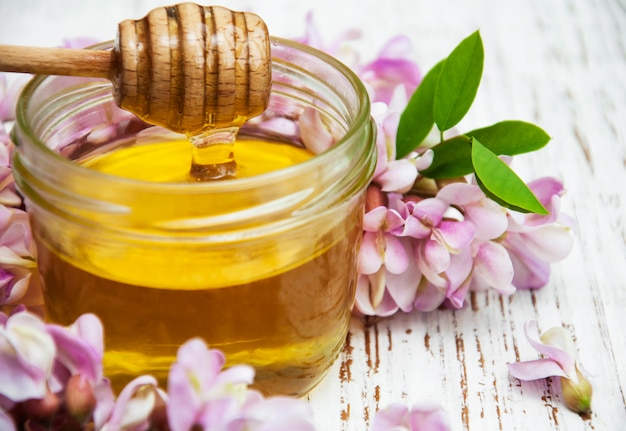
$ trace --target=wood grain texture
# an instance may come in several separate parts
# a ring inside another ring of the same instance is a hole
[[[40,74],[66,75],[90,77],[108,78],[112,60],[109,52],[90,51],[78,49],[47,48],[6,45],[0,45],[0,71],[9,72]]]
[[[202,6],[190,3],[183,3],[176,6],[156,7],[139,20],[127,19],[120,22],[113,51],[115,60],[111,74],[116,104],[151,123],[191,136],[200,135],[208,130],[231,127],[263,112],[268,104],[271,85],[271,62],[268,31],[264,22],[256,15],[246,12],[238,12],[219,6]]]
[[[626,176],[626,5],[623,0],[526,0],[517,2],[496,0],[395,0],[387,3],[376,0],[319,0],[314,3],[275,0],[263,3],[234,0],[220,3],[237,10],[251,10],[264,18],[272,34],[288,37],[301,37],[306,13],[311,10],[325,40],[329,44],[347,28],[361,28],[363,37],[354,43],[365,60],[373,57],[388,38],[406,33],[415,43],[415,58],[425,71],[443,57],[465,36],[480,28],[485,45],[485,71],[476,102],[459,127],[466,130],[506,119],[519,119],[538,123],[553,137],[551,143],[539,153],[515,158],[514,167],[526,181],[548,174],[562,179],[568,190],[562,208],[578,223],[575,248],[567,260],[554,264],[551,282],[542,290],[518,292],[506,299],[493,292],[474,294],[464,310],[440,310],[426,314],[401,314],[385,319],[354,319],[346,347],[324,381],[308,396],[320,431],[366,431],[376,410],[392,402],[412,403],[424,399],[436,400],[448,410],[454,431],[551,431],[626,431]],[[108,9],[94,0],[66,1],[76,13],[70,17],[50,8],[45,1],[23,0],[19,2],[0,2],[0,17],[10,17],[0,29],[0,43],[40,44],[35,33],[22,31],[30,25],[50,30],[40,37],[57,44],[63,37],[81,35],[110,38],[104,29],[129,16],[140,16],[158,3],[147,0],[110,0]],[[575,337],[580,359],[594,387],[593,414],[585,420],[565,408],[556,380],[520,382],[508,375],[507,362],[538,357],[523,335],[523,322],[535,317],[542,330],[561,324]],[[87,16],[96,9],[103,18],[89,26],[75,16]],[[50,29],[50,21],[60,22],[67,23]]]

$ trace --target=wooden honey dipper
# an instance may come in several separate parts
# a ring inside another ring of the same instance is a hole
[[[152,124],[163,126],[173,131],[193,136],[211,129],[239,126],[248,119],[261,113],[266,109],[269,99],[271,80],[271,65],[269,35],[265,23],[257,15],[246,12],[235,12],[223,7],[215,6],[204,7],[193,3],[182,3],[174,6],[156,8],[139,20],[125,20],[119,24],[113,50],[101,50],[25,47],[0,45],[0,71],[107,78],[112,81],[114,98],[117,105]]]

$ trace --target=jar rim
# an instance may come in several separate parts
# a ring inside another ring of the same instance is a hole
[[[45,157],[54,159],[54,163],[60,163],[63,168],[80,175],[86,175],[96,178],[100,177],[109,181],[147,189],[158,188],[160,192],[169,191],[173,193],[204,193],[218,190],[222,192],[230,190],[241,190],[263,183],[276,181],[277,177],[282,177],[290,173],[323,165],[334,159],[336,155],[344,151],[344,147],[354,141],[354,136],[371,121],[370,112],[370,101],[366,88],[356,73],[339,60],[324,52],[303,43],[279,37],[271,36],[270,41],[271,46],[282,46],[295,49],[318,58],[342,75],[354,90],[357,100],[358,112],[353,116],[349,127],[343,135],[328,149],[303,162],[278,170],[268,172],[250,177],[231,179],[227,181],[201,182],[190,183],[182,182],[154,182],[117,176],[97,171],[73,162],[48,147],[33,131],[28,116],[28,104],[34,93],[45,80],[51,76],[45,75],[36,75],[27,83],[18,99],[16,109],[16,127],[40,150]],[[112,41],[107,41],[93,46],[88,49],[101,49],[105,46],[111,46]]]

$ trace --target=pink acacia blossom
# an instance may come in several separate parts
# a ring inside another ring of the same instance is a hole
[[[414,238],[415,263],[430,284],[423,285],[418,294],[421,304],[429,304],[429,308],[434,305],[433,301],[441,297],[441,292],[456,307],[461,307],[467,290],[467,276],[469,272],[468,248],[474,237],[475,226],[470,221],[449,219],[445,216],[449,210],[449,205],[443,200],[436,198],[429,198],[417,201],[410,200],[401,204],[400,213],[406,220],[402,236]],[[438,295],[434,288],[440,292]],[[419,308],[423,309],[424,305]]]
[[[361,274],[357,281],[356,304],[357,310],[363,314],[370,315],[388,316],[400,310],[407,312],[411,311],[422,275],[416,265],[409,264],[405,270],[397,274],[390,271],[382,265],[376,272],[369,274]],[[413,250],[409,238],[397,238],[398,244],[406,255],[407,262],[414,262]]]
[[[32,242],[30,228],[27,214],[22,210],[6,207],[0,204],[0,306],[7,304],[16,304],[24,299],[28,292],[33,272],[36,267],[34,256],[34,246]],[[33,292],[28,299],[38,303],[41,298],[38,292]]]
[[[14,149],[14,145],[6,133],[0,117],[0,310],[9,311],[18,304],[24,304],[34,311],[40,309],[43,301],[39,283],[35,275],[36,269],[34,246],[32,241],[28,216],[23,210],[15,208],[21,205],[22,201],[16,192],[10,163]],[[6,99],[12,95],[3,95],[0,89],[0,105],[7,103]],[[2,86],[2,75],[0,75],[0,87]]]
[[[526,289],[535,289],[545,286],[549,280],[550,274],[550,264],[563,259],[570,253],[573,246],[572,223],[560,214],[560,199],[565,191],[561,182],[555,178],[545,177],[529,183],[529,187],[548,211],[548,215],[509,213],[507,231],[502,243],[509,253],[514,269],[513,283],[517,288]]]
[[[316,431],[312,421],[312,413],[309,404],[299,399],[282,396],[263,398],[260,394],[250,391],[247,401],[243,409],[243,415],[245,419],[245,425],[244,429],[247,431]]]
[[[384,45],[374,60],[358,68],[357,73],[368,89],[372,100],[376,102],[382,102],[389,105],[394,97],[398,97],[399,92],[405,106],[421,80],[421,74],[416,63],[411,60],[413,53],[412,43],[408,37],[402,35],[393,38]]]
[[[405,158],[396,160],[395,144],[396,134],[399,118],[399,112],[390,111],[386,104],[379,102],[372,105],[372,115],[376,122],[377,128],[377,163],[372,182],[379,185],[384,192],[405,193],[409,191],[414,184],[420,170],[426,169],[433,162],[433,150],[427,150],[421,154],[414,152]]]
[[[170,398],[167,408],[170,428],[174,431],[186,431],[197,425],[205,430],[212,426],[216,429],[227,429],[228,424],[240,420],[240,407],[245,399],[247,385],[252,383],[254,372],[252,368],[245,366],[234,367],[222,373],[222,368],[225,362],[225,357],[219,350],[209,350],[201,339],[192,339],[180,347],[177,356],[177,361],[171,366],[168,381],[168,391]]]
[[[103,328],[99,319],[93,314],[80,315],[73,324],[68,327],[51,324],[47,326],[47,330],[54,340],[57,350],[53,375],[59,388],[65,387],[70,377],[76,375],[81,375],[93,388],[103,380],[102,358],[104,353]]]
[[[302,140],[305,147],[314,154],[318,154],[330,148],[335,143],[335,139],[330,132],[322,120],[318,110],[311,108],[305,108],[299,117],[298,121],[298,125]]]
[[[410,263],[413,259],[411,246],[408,241],[397,236],[404,224],[404,220],[395,209],[383,205],[373,208],[364,215],[364,233],[360,250],[358,255],[357,268],[361,275],[357,285],[357,291],[356,304],[358,309],[365,314],[374,314],[385,315],[392,314],[400,308],[406,311],[410,310],[413,297],[412,290],[416,289],[420,274],[410,270]],[[370,199],[373,192],[384,196],[380,190],[373,186],[368,192]]]
[[[375,416],[372,423],[371,431],[450,431],[451,429],[447,415],[440,405],[428,401],[417,403],[410,408],[403,404],[392,404],[379,411]]]
[[[495,202],[488,198],[480,188],[476,185],[463,182],[456,182],[443,186],[436,196],[439,199],[444,201],[450,205],[454,205],[462,210],[464,219],[473,223],[474,229],[475,239],[482,240],[492,240],[501,236],[505,231],[507,227],[507,223],[506,210]]]
[[[471,244],[471,261],[466,262],[464,268],[470,271],[467,275],[469,283],[468,290],[478,291],[493,288],[502,294],[512,294],[515,289],[512,284],[514,273],[512,263],[506,249],[497,241],[505,233],[508,223],[505,209],[487,197],[477,185],[463,182],[456,182],[444,186],[437,194],[437,198],[460,210],[462,214],[462,219],[471,222],[474,227],[474,237]]]
[[[12,418],[8,413],[4,411],[1,405],[0,406],[0,429],[7,431],[12,431],[16,430],[16,427],[14,422]]]
[[[302,43],[306,44],[339,59],[349,66],[357,64],[358,60],[356,51],[347,45],[346,42],[361,38],[362,32],[357,29],[349,29],[344,31],[331,41],[326,41],[323,37],[317,26],[313,12],[309,12],[306,16],[305,21],[305,35],[297,40]]]
[[[222,352],[208,348],[201,339],[191,339],[179,349],[176,362],[171,367],[168,382],[168,394],[167,409],[169,424],[172,431],[188,431],[192,429],[200,429],[208,431],[224,431],[237,430],[266,431],[277,430],[312,431],[311,412],[307,404],[301,400],[280,397],[264,399],[258,392],[247,389],[253,380],[254,370],[250,367],[241,365],[223,369],[225,359]]]
[[[446,282],[440,275],[448,268],[450,262],[450,255],[460,253],[462,249],[468,246],[474,237],[475,228],[472,222],[466,221],[447,220],[444,216],[449,207],[447,203],[437,198],[429,198],[417,201],[401,202],[399,211],[405,222],[401,235],[421,240],[416,243],[416,252],[417,264],[424,275],[433,283],[445,288]]]
[[[101,431],[141,431],[150,429],[150,419],[158,397],[165,397],[164,393],[158,389],[156,379],[148,374],[134,379],[124,387],[117,399],[115,399],[109,385],[103,385],[96,388],[96,396],[98,404],[94,413],[94,421],[95,429]]]
[[[509,369],[512,376],[521,380],[535,380],[555,376],[560,378],[564,397],[568,407],[574,411],[582,413],[590,411],[591,405],[592,388],[590,384],[582,374],[576,362],[576,350],[571,337],[562,327],[553,327],[538,337],[537,321],[530,320],[525,323],[524,328],[526,338],[535,350],[542,354],[543,358],[509,364]]]
[[[13,141],[12,143],[3,126],[0,118],[0,204],[9,207],[19,207],[23,201],[16,192],[11,166],[11,160],[14,149]]]
[[[9,75],[5,73],[0,73],[0,125],[5,121],[10,121],[15,119],[15,108],[18,97],[23,87],[31,77],[31,75],[25,74],[13,74]]]
[[[57,352],[55,343],[40,318],[26,311],[21,311],[8,316],[0,312],[0,365],[0,394],[13,402],[44,398],[49,391],[48,382]]]

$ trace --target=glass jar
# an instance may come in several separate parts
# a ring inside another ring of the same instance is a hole
[[[318,383],[339,354],[347,332],[355,291],[357,249],[361,235],[364,195],[375,165],[375,135],[366,92],[358,78],[344,65],[325,54],[295,42],[272,37],[272,93],[268,110],[260,117],[249,122],[239,133],[299,145],[298,118],[305,109],[313,109],[336,143],[303,163],[251,177],[202,183],[184,182],[154,182],[120,177],[89,169],[78,161],[87,154],[108,152],[121,145],[132,145],[148,125],[114,105],[110,83],[100,79],[38,76],[27,85],[19,101],[14,136],[18,146],[14,160],[14,180],[26,200],[36,246],[39,270],[43,282],[47,320],[68,325],[83,313],[94,313],[102,320],[105,330],[105,373],[118,389],[136,375],[151,373],[164,382],[178,347],[192,337],[202,337],[210,347],[224,350],[228,365],[246,363],[256,367],[255,387],[268,394],[304,395]]]

